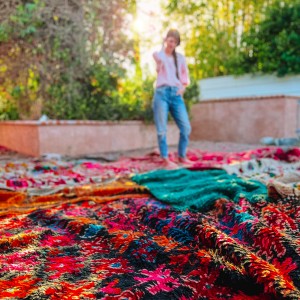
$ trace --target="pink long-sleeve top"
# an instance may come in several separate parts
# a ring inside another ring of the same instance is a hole
[[[185,58],[182,54],[176,53],[177,57],[178,71],[179,79],[177,78],[176,73],[176,68],[174,59],[173,55],[167,55],[163,49],[161,51],[152,53],[155,61],[156,61],[157,78],[156,83],[157,88],[164,85],[177,87],[180,89],[190,84],[189,78],[189,74],[185,59]]]

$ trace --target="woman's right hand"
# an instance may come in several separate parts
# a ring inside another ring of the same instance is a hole
[[[160,68],[161,68],[162,62],[157,52],[154,52],[153,55],[153,57],[156,63],[156,71],[159,72]]]

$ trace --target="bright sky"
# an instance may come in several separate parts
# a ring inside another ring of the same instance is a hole
[[[152,57],[152,53],[156,50],[161,49],[162,31],[162,21],[161,0],[137,0],[137,19],[134,25],[134,29],[139,33],[140,39],[141,63],[143,69],[148,68],[151,73],[154,73],[155,69],[154,62]]]
[[[161,48],[163,37],[166,33],[166,32],[162,30],[162,24],[165,19],[165,17],[162,11],[161,6],[162,0],[137,0],[138,10],[137,19],[134,25],[134,29],[139,33],[140,37],[141,63],[143,69],[149,69],[151,73],[155,73],[155,65],[152,57],[152,53],[156,50],[158,50]],[[174,27],[175,24],[170,24],[170,27]]]

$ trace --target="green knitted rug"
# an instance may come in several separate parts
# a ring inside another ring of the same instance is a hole
[[[155,197],[164,202],[172,205],[177,209],[182,210],[205,211],[211,208],[217,199],[225,199],[237,202],[243,197],[252,203],[260,201],[268,201],[267,189],[265,185],[257,181],[244,179],[240,178],[235,175],[230,175],[223,170],[191,171],[187,169],[179,169],[177,170],[157,170],[147,173],[132,176],[132,180],[141,185],[146,186]]]

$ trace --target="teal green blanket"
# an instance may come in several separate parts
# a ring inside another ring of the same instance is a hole
[[[153,196],[162,201],[172,205],[179,210],[205,211],[211,208],[217,199],[227,199],[236,202],[242,198],[246,198],[249,202],[254,203],[260,201],[267,201],[268,199],[266,186],[258,181],[252,180],[248,180],[240,178],[235,175],[229,175],[223,170],[192,171],[185,169],[179,169],[177,170],[157,170],[147,173],[135,175],[132,178],[133,181],[148,188]]]

